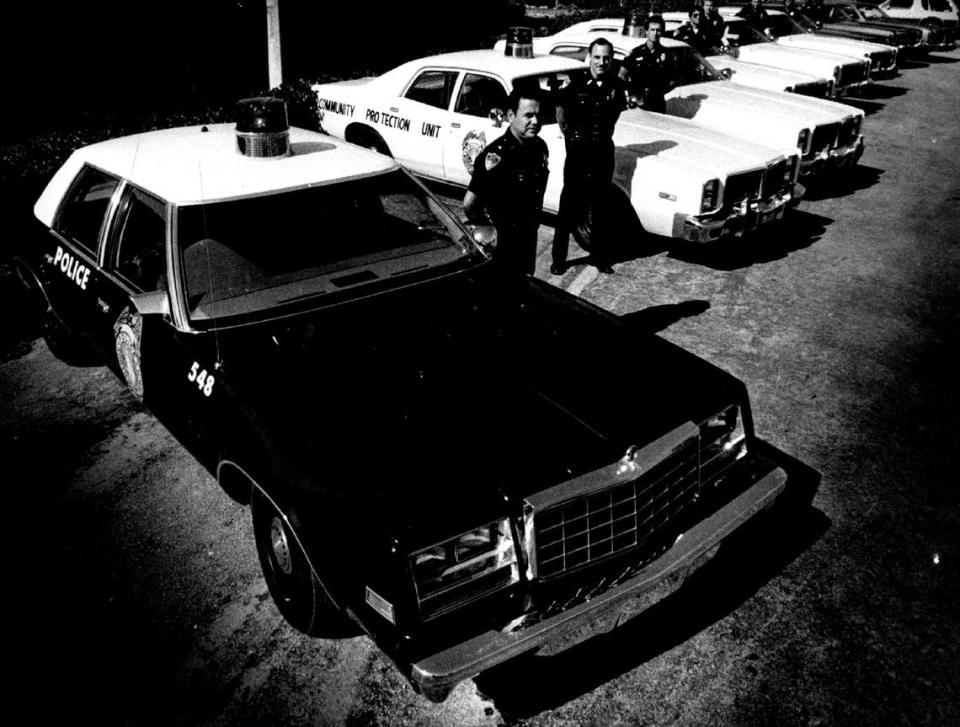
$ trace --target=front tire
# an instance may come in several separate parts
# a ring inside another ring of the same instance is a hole
[[[270,593],[281,614],[295,629],[311,636],[340,637],[356,634],[356,629],[349,620],[330,599],[311,566],[285,515],[256,487],[251,496],[251,507],[255,541],[262,570]]]

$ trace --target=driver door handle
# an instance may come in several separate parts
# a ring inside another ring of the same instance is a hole
[[[111,308],[110,307],[109,303],[101,298],[97,298],[97,303],[98,307],[103,314],[109,314]]]

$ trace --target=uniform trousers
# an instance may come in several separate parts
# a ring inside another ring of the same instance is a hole
[[[591,224],[591,217],[599,197],[606,194],[613,177],[615,160],[614,153],[615,146],[612,139],[583,141],[567,138],[566,143],[566,157],[564,167],[564,182],[560,198],[558,216],[552,248],[552,263],[562,266],[566,262],[569,246],[570,231],[579,231],[578,239],[589,247],[592,259],[598,265],[608,263],[605,241],[591,234],[595,226]]]

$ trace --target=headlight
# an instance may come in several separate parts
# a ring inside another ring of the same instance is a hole
[[[797,155],[792,155],[787,159],[784,174],[783,184],[788,187],[795,182],[798,174],[799,158]]]
[[[745,430],[739,407],[735,404],[727,407],[715,415],[709,418],[700,425],[701,447],[701,465],[704,471],[712,471],[743,457],[746,453],[746,439]]]
[[[428,618],[440,614],[515,583],[519,580],[519,570],[515,546],[509,520],[506,518],[466,532],[442,542],[411,554],[411,563],[422,616]]]
[[[801,155],[806,154],[809,146],[811,135],[809,128],[803,128],[799,134],[797,140],[797,146]]]
[[[701,207],[701,213],[715,209],[718,205],[719,183],[719,179],[711,179],[703,185]]]

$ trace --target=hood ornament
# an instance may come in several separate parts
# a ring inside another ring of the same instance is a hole
[[[638,473],[642,471],[642,467],[636,461],[640,451],[639,445],[634,444],[629,446],[624,454],[619,461],[616,473],[618,476],[628,473]]]

